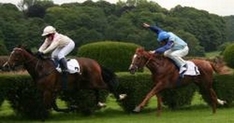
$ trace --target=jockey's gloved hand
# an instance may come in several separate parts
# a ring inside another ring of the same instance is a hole
[[[36,54],[38,58],[43,58],[44,55],[45,54],[39,51],[36,53]]]

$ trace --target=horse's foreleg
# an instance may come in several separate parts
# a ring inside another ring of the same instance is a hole
[[[52,92],[48,91],[44,91],[43,96],[43,102],[46,109],[50,109],[52,106]]]
[[[134,112],[140,112],[141,110],[146,104],[152,96],[154,96],[158,91],[159,93],[160,88],[159,90],[160,85],[159,87],[160,84],[158,83],[146,96],[142,102],[136,107],[135,108],[133,111]]]
[[[69,113],[70,111],[77,110],[77,106],[73,105],[69,106],[71,107],[65,108],[59,108],[56,102],[57,97],[57,93],[56,92],[54,93],[53,94],[52,107],[55,111],[60,112]]]

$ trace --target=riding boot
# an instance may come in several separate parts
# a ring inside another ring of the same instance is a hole
[[[70,72],[69,71],[67,67],[67,62],[65,58],[61,58],[63,59],[60,59],[60,63],[62,70],[62,72],[66,73]]]
[[[183,77],[185,72],[187,71],[187,64],[185,64],[181,66],[179,71],[180,77]]]

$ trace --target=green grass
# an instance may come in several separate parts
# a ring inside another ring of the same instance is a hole
[[[158,122],[163,123],[206,123],[210,122],[215,123],[233,123],[234,121],[233,115],[234,111],[232,108],[221,108],[217,109],[217,113],[212,115],[211,108],[204,103],[201,99],[200,95],[195,95],[193,103],[192,101],[192,106],[187,107],[173,111],[168,109],[165,106],[160,117],[156,116],[156,99],[153,97],[149,103],[149,106],[142,110],[142,112],[138,114],[129,114],[123,111],[112,98],[108,98],[107,107],[101,110],[96,112],[90,116],[83,116],[79,114],[73,113],[61,113],[53,112],[49,119],[44,122],[49,123],[154,123]],[[0,123],[5,123],[3,122],[12,123],[16,122],[18,123],[22,122],[23,123],[37,123],[41,121],[38,121],[25,119],[21,119],[21,117],[16,116],[10,108],[9,108],[9,103],[5,102],[0,109]],[[61,101],[60,104],[61,106]]]

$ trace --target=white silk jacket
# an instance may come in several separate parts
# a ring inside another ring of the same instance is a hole
[[[69,44],[72,40],[68,37],[62,34],[56,33],[55,34],[53,40],[49,40],[47,37],[44,42],[39,49],[39,52],[41,52],[45,54],[55,49],[56,48],[61,48]]]

